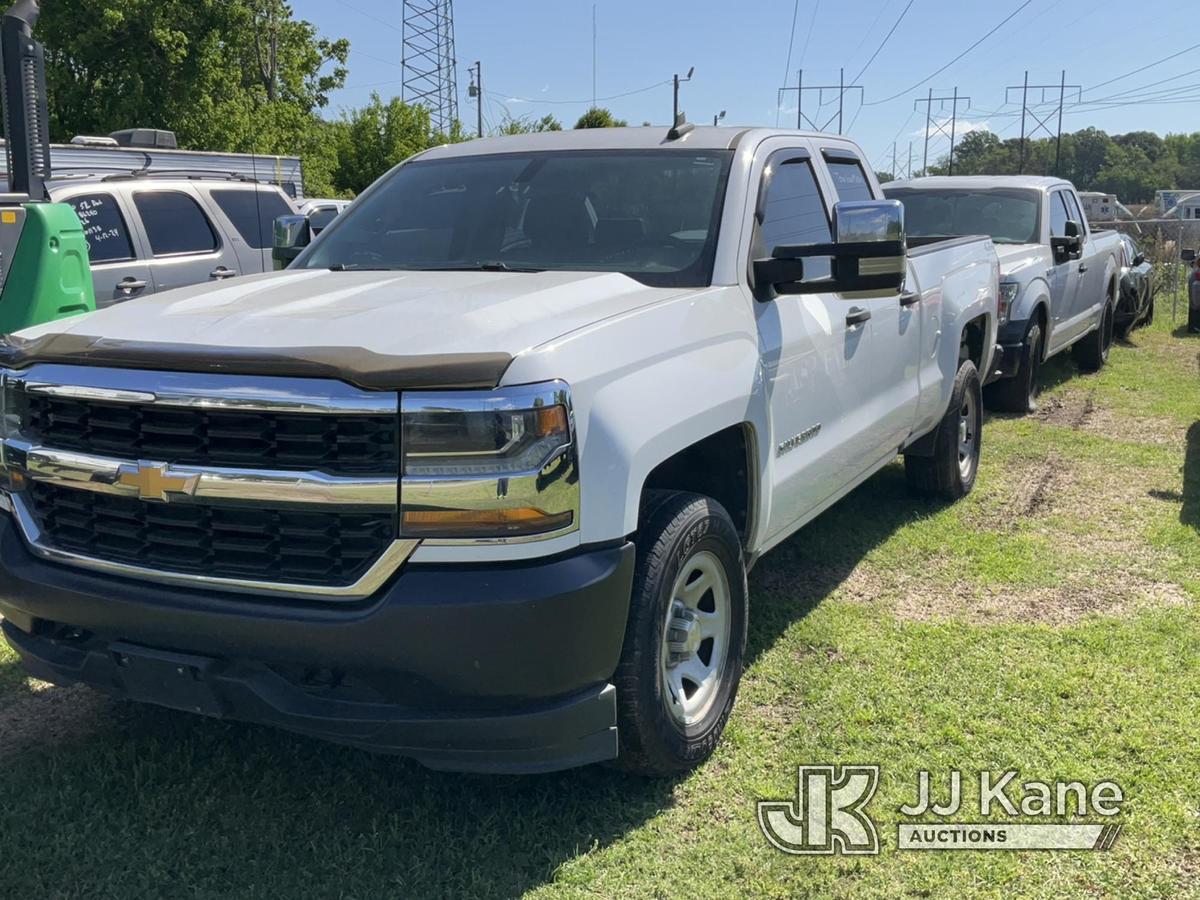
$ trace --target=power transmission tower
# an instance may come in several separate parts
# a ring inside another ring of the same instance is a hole
[[[1062,119],[1068,91],[1075,93],[1073,103],[1080,103],[1082,90],[1081,85],[1068,85],[1065,80],[1065,69],[1061,72],[1060,84],[1029,84],[1029,70],[1025,70],[1023,85],[1006,87],[1005,103],[1013,102],[1008,99],[1014,91],[1021,91],[1022,100],[1019,174],[1024,174],[1027,141],[1041,131],[1056,142],[1054,174],[1059,175],[1061,155]],[[1039,116],[1033,107],[1045,106],[1048,102],[1056,104],[1043,116]],[[1031,91],[1040,92],[1040,99],[1031,106],[1029,100]],[[1027,116],[1037,123],[1027,133],[1026,126]],[[1056,116],[1056,127],[1052,131],[1049,123]],[[1048,90],[1052,99],[1047,101]],[[1057,91],[1057,101],[1052,98]]]
[[[927,174],[928,166],[929,143],[931,130],[942,136],[949,138],[950,143],[949,162],[949,174],[953,176],[954,150],[956,135],[957,107],[960,102],[965,102],[969,108],[971,97],[958,95],[956,86],[951,96],[935,97],[931,88],[926,99],[914,101],[914,111],[922,104],[926,104],[926,124],[924,138],[924,151],[923,174]],[[946,104],[949,103],[949,127],[947,131],[945,119],[935,122],[932,116],[934,103],[939,103],[938,109],[941,114],[946,108]]]
[[[404,0],[402,23],[402,63],[403,67],[402,98],[406,103],[422,105],[428,107],[433,130],[448,135],[458,121],[458,107],[453,19],[453,0]]]
[[[805,85],[803,81],[803,70],[799,70],[797,86],[785,86],[779,89],[779,96],[782,100],[783,94],[794,91],[798,93],[797,128],[803,131],[806,122],[811,130],[822,132],[827,131],[836,119],[838,135],[843,131],[845,93],[857,90],[861,106],[864,97],[862,85],[845,85],[844,80],[844,69],[840,69],[838,85]],[[836,92],[838,109],[823,125],[803,113],[803,100],[806,92],[817,92],[818,112],[827,104],[826,95]]]

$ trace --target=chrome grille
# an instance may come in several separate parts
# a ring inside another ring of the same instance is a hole
[[[335,381],[115,370],[81,366],[35,365],[21,372],[0,372],[0,474],[10,482],[12,510],[32,551],[46,559],[109,573],[179,585],[325,599],[358,599],[378,591],[419,543],[396,537],[399,479],[399,395],[368,392]]]
[[[295,471],[321,471],[333,474],[386,474],[400,471],[396,415],[319,415],[296,413],[175,408],[136,404],[118,404],[26,394],[25,429],[30,439],[46,446],[122,458],[163,460],[177,464],[222,467],[253,467]]]
[[[312,585],[348,586],[359,580],[392,541],[395,529],[394,515],[294,511],[149,502],[34,482],[28,490],[29,507],[45,538],[55,547],[83,555],[141,567],[166,569],[178,573]]]

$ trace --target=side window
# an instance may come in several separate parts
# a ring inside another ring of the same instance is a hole
[[[1050,198],[1050,230],[1051,236],[1060,237],[1066,236],[1066,222],[1070,217],[1061,191],[1055,191]]]
[[[217,249],[218,245],[216,234],[208,218],[194,199],[186,194],[178,191],[156,191],[152,192],[139,192],[134,195],[134,202],[143,223],[155,257],[185,254],[209,253]]]
[[[211,194],[216,203],[233,224],[239,234],[252,248],[261,249],[272,246],[273,221],[280,216],[291,214],[291,209],[276,190],[214,189]]]
[[[1067,207],[1070,219],[1074,221],[1079,225],[1081,236],[1086,236],[1088,232],[1088,225],[1085,217],[1082,213],[1075,197],[1069,190],[1061,192],[1067,203]]]
[[[770,163],[772,171],[764,203],[764,215],[759,234],[763,255],[770,254],[775,247],[785,245],[822,243],[831,242],[831,227],[811,163],[807,158],[788,158],[782,155]],[[830,276],[830,262],[828,258],[815,258],[805,261],[806,278],[821,278]]]
[[[135,256],[127,225],[114,197],[106,192],[72,197],[66,201],[73,207],[82,224],[88,248],[90,263],[101,263],[132,260]]]
[[[871,189],[860,163],[854,160],[830,159],[827,164],[838,195],[837,199],[841,201],[858,201],[874,199]]]

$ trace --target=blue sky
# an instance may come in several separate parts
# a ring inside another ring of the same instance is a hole
[[[589,105],[593,94],[592,17],[595,5],[597,27],[596,96],[617,115],[634,123],[668,124],[671,113],[671,75],[695,66],[695,78],[683,87],[681,104],[693,122],[708,122],[722,109],[730,125],[795,124],[795,92],[777,104],[777,89],[803,67],[807,84],[836,84],[842,66],[848,82],[861,71],[862,109],[855,93],[845,95],[845,127],[881,169],[889,169],[893,140],[903,159],[912,140],[919,168],[924,138],[924,106],[914,112],[914,100],[957,90],[971,101],[960,103],[958,132],[985,127],[1006,137],[1019,135],[1020,92],[1006,98],[1004,87],[1020,84],[1028,67],[1032,83],[1057,83],[1064,68],[1068,84],[1082,85],[1085,105],[1065,108],[1064,131],[1092,125],[1114,132],[1146,129],[1162,133],[1200,130],[1200,47],[1126,78],[1119,76],[1200,42],[1200,30],[1184,4],[1154,0],[1136,3],[1113,0],[1031,0],[980,47],[925,81],[1021,6],[1018,0],[799,0],[764,0],[734,3],[704,0],[457,0],[454,5],[461,119],[473,127],[475,102],[467,98],[468,66],[481,59],[486,90],[485,121],[553,113],[568,127]],[[313,22],[325,36],[349,38],[352,46],[347,87],[334,96],[332,110],[363,104],[374,89],[386,97],[400,93],[401,0],[292,0],[296,14]],[[819,110],[813,93],[805,96],[805,115],[836,130],[836,90]],[[948,139],[934,135],[929,146],[931,159],[946,152]],[[872,62],[867,62],[899,19],[895,31]]]

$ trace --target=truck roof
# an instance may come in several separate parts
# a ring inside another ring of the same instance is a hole
[[[1020,188],[1044,191],[1063,186],[1071,187],[1070,182],[1060,178],[1052,177],[1017,175],[989,175],[985,176],[930,176],[885,183],[884,188],[907,187],[935,190],[939,189],[970,188],[981,190],[1008,188]]]
[[[733,149],[750,134],[757,141],[765,137],[785,135],[820,139],[833,145],[854,147],[854,143],[842,136],[805,131],[764,128],[744,128],[708,125],[695,127],[676,140],[668,140],[668,129],[664,126],[576,129],[485,138],[434,147],[419,156],[423,159],[431,159],[475,155],[545,151],[670,149],[719,150]]]

